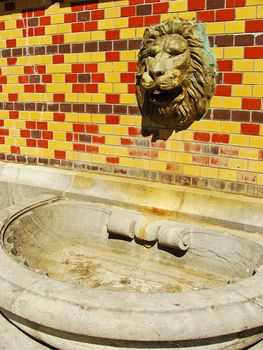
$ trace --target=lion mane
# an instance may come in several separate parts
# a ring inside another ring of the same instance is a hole
[[[171,135],[174,130],[177,132],[187,128],[196,120],[200,120],[207,110],[215,90],[216,63],[214,55],[210,48],[203,24],[198,22],[174,19],[170,19],[160,24],[146,29],[144,33],[144,39],[143,44],[138,56],[138,69],[136,77],[136,93],[138,105],[142,115],[142,135],[145,136],[153,135],[153,141],[160,139],[166,140]],[[154,103],[153,91],[156,86],[153,75],[149,70],[150,63],[152,68],[152,66],[161,65],[166,68],[160,74],[171,76],[176,70],[181,77],[181,81],[176,80],[170,91],[168,88],[154,92],[155,96],[159,98],[158,103]],[[178,45],[185,45],[177,55],[185,55],[185,64],[176,69],[172,69],[167,63],[169,60],[164,52],[168,44],[164,44],[168,37],[173,38],[173,43],[168,45],[175,45],[178,50]],[[153,49],[159,53],[158,59],[151,57]],[[169,72],[169,67],[172,72]]]

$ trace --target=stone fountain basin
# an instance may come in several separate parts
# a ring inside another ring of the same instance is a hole
[[[62,199],[53,195],[40,195],[22,204],[16,204],[0,211],[1,230],[0,271],[0,305],[2,312],[20,328],[38,339],[63,350],[76,349],[147,348],[207,349],[242,349],[263,338],[263,246],[254,241],[227,231],[212,229],[200,224],[191,224],[181,221],[153,216],[127,208],[104,204]],[[187,249],[180,249],[166,232],[187,233]]]

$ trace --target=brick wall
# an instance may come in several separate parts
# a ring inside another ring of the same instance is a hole
[[[41,0],[32,1],[19,0],[0,2],[0,160],[66,167],[130,177],[257,196],[263,196],[263,153],[262,76],[263,11],[262,0],[179,0],[169,1],[151,0],[85,1],[81,3],[62,1],[58,2]],[[157,24],[170,17],[189,19],[196,18],[205,23],[210,42],[218,61],[218,86],[211,104],[211,110],[204,119],[193,124],[190,129],[173,135],[168,141],[151,143],[149,138],[143,138],[140,134],[141,118],[137,107],[135,95],[135,78],[137,55],[145,26]]]

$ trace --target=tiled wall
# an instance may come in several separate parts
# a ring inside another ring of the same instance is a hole
[[[262,0],[178,0],[170,1],[150,0],[86,1],[79,3],[72,1],[19,0],[0,2],[0,160],[66,167],[130,177],[257,196],[263,196],[263,151],[262,76],[263,36],[263,11]],[[135,77],[137,56],[145,26],[156,24],[170,17],[189,19],[195,18],[206,23],[206,30],[218,61],[218,86],[211,105],[211,112],[202,120],[193,124],[190,129],[173,135],[168,141],[151,143],[149,138],[143,138],[140,134],[141,118],[137,107],[135,95]]]

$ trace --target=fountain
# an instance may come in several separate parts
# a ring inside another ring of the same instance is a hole
[[[236,350],[261,348],[263,336],[263,234],[262,205],[260,199],[219,193],[121,178],[30,166],[4,164],[0,164],[0,228],[1,238],[0,261],[0,312],[13,324],[32,338],[56,349],[71,350],[127,349]],[[210,50],[202,25],[191,21],[169,20],[163,24],[146,29],[143,46],[139,54],[139,67],[137,75],[137,100],[143,117],[142,136],[152,136],[152,141],[168,139],[172,132],[185,129],[205,114],[215,87],[215,60]]]

